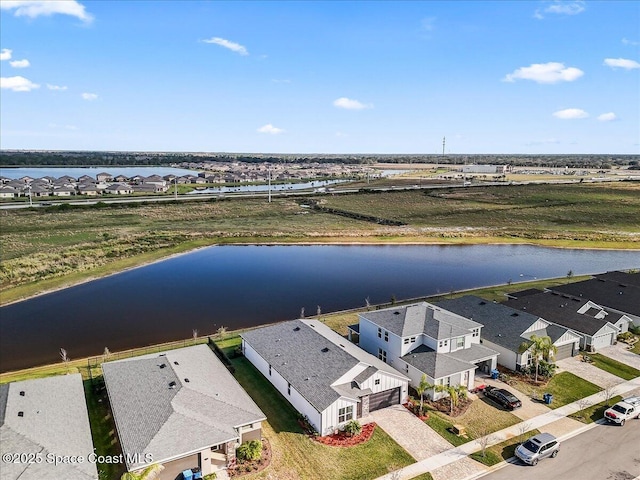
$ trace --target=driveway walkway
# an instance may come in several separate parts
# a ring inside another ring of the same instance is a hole
[[[609,346],[601,349],[597,352],[605,356],[626,364],[640,370],[640,355],[634,353],[626,349],[626,344],[619,342],[615,345]]]
[[[605,387],[620,384],[625,380],[597,367],[592,364],[582,361],[580,356],[576,356],[557,361],[556,363],[558,368],[556,373],[563,371],[567,371],[601,387]]]
[[[550,408],[543,403],[533,401],[529,396],[525,395],[514,388],[499,380],[495,380],[488,377],[483,377],[475,379],[476,386],[483,384],[507,390],[514,394],[517,398],[521,400],[522,407],[512,411],[513,414],[523,420],[527,420],[536,416],[541,415],[550,411]]]

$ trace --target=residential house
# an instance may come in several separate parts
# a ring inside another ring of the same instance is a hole
[[[428,383],[435,385],[455,386],[461,385],[469,389],[473,388],[476,368],[488,373],[496,367],[499,352],[480,344],[482,324],[468,319],[427,302],[422,302],[404,306],[399,306],[359,314],[358,330],[360,347],[410,377],[412,386],[417,386],[425,373]],[[447,394],[432,389],[427,393],[432,399],[437,399]],[[349,326],[354,333],[356,326]]]
[[[53,190],[52,194],[55,196],[70,196],[75,195],[76,191],[74,187],[66,185],[65,186],[55,187]]]
[[[640,274],[636,274],[621,272],[610,272],[597,275],[593,279],[552,287],[550,290],[582,300],[590,300],[601,306],[610,313],[625,315],[631,319],[634,325],[640,326]]]
[[[559,360],[573,356],[578,353],[581,336],[567,328],[552,324],[536,315],[512,308],[496,302],[492,302],[473,295],[468,295],[458,298],[442,300],[436,303],[437,306],[482,324],[480,342],[493,350],[499,352],[498,363],[512,370],[520,371],[532,364],[533,359],[528,348],[523,350],[523,345],[530,344],[530,339],[533,334],[539,337],[549,337],[556,348],[554,360]]]
[[[92,196],[96,196],[100,194],[102,190],[98,188],[97,185],[88,183],[84,183],[79,185],[78,184],[77,190],[78,188],[78,194],[81,195]]]
[[[101,172],[96,175],[96,180],[98,183],[103,182],[109,182],[114,180],[117,181],[115,182],[126,181],[126,177],[125,176],[124,180],[119,180],[117,177],[115,178],[110,174],[106,172]],[[118,176],[122,178],[122,175]]]
[[[37,185],[32,187],[30,186],[24,191],[27,196],[31,195],[33,197],[43,197],[50,196],[51,194],[50,190],[46,188]]]
[[[95,183],[95,179],[92,177],[88,175],[83,175],[79,177],[78,178],[78,182],[81,183]]]
[[[134,192],[132,186],[122,183],[115,183],[111,184],[105,188],[104,192],[108,194],[123,195],[128,195]]]
[[[322,435],[327,435],[352,420],[366,416],[369,412],[406,401],[408,393],[408,378],[388,365],[359,348],[319,321],[313,320],[294,320],[249,331],[242,334],[242,348],[245,356],[301,415],[306,416],[311,424]]]
[[[165,466],[159,480],[173,480],[184,470],[199,467],[204,477],[235,464],[235,450],[243,442],[261,438],[261,422],[267,418],[207,345],[203,344],[160,353],[103,363],[102,367],[113,416],[128,472],[137,472],[154,463]]]
[[[0,469],[0,477],[4,480],[29,480],[52,479],[79,480],[98,480],[98,474],[96,465],[91,456],[94,452],[82,378],[80,374],[71,374],[14,382],[0,385],[0,450],[3,459]],[[53,463],[50,456],[61,457],[78,458],[83,461]],[[24,455],[19,462],[5,461],[5,455]]]
[[[580,347],[586,350],[594,351],[600,348],[614,344],[617,334],[627,330],[631,319],[623,315],[611,315],[598,305],[593,302],[551,292],[541,292],[522,295],[520,291],[508,294],[509,299],[503,303],[507,306],[536,315],[553,324],[568,328],[582,336]]]
[[[0,198],[12,198],[20,196],[20,191],[11,186],[7,185],[0,187]]]
[[[147,185],[153,185],[160,188],[159,192],[160,191],[165,191],[168,189],[167,185],[167,181],[162,178],[161,176],[157,175],[152,175],[148,177],[147,177],[142,180],[142,184]]]
[[[121,174],[116,176],[113,179],[114,182],[120,183],[124,183],[128,182],[129,178],[124,175]],[[108,182],[112,180],[109,180],[97,179],[97,182],[100,183]]]

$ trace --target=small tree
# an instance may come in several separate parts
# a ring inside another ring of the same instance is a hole
[[[305,307],[303,307],[301,308],[300,317],[301,319],[305,318]]]
[[[69,365],[70,359],[68,355],[66,350],[64,348],[60,348],[60,356],[68,371],[69,367]]]
[[[424,392],[428,390],[434,388],[434,385],[430,384],[427,380],[426,374],[423,374],[420,382],[415,388],[417,393],[420,397],[420,407],[419,412],[420,416],[423,416]]]
[[[198,329],[193,329],[192,332],[192,336],[195,344],[197,342],[198,334]]]
[[[549,360],[553,357],[557,350],[550,337],[548,336],[544,336],[540,337],[534,334],[533,334],[528,341],[523,342],[520,346],[519,351],[523,353],[528,350],[533,360],[535,368],[534,380],[537,384],[540,362],[543,360]]]
[[[156,478],[164,468],[164,466],[160,464],[154,464],[147,467],[139,473],[131,472],[126,472],[121,476],[121,480],[152,480]]]
[[[361,433],[362,429],[360,422],[354,419],[350,421],[344,425],[344,431],[351,437],[359,435]]]
[[[319,304],[317,307],[317,316],[320,317],[321,313],[321,307]]]
[[[610,406],[610,402],[612,398],[616,395],[616,386],[613,382],[608,382],[605,386],[604,384],[603,390],[600,392],[604,399],[606,407]]]
[[[111,353],[108,347],[105,347],[104,351],[103,352],[103,362],[108,360],[111,356]]]
[[[497,437],[492,433],[491,429],[488,424],[483,423],[478,425],[472,429],[475,440],[481,448],[481,453],[483,458],[486,457],[486,451],[487,447],[495,441]]]
[[[242,462],[246,461],[250,461],[259,460],[262,454],[262,442],[258,440],[253,440],[244,442],[237,448],[236,453],[237,458]]]
[[[217,329],[217,334],[220,340],[224,339],[225,336],[227,332],[227,328],[223,326],[222,326]]]
[[[570,281],[571,279],[574,275],[573,271],[571,270],[570,269],[567,273],[566,278],[567,276],[567,281]]]

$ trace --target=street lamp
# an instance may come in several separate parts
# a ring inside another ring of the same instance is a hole
[[[30,184],[29,184],[27,188],[28,188],[29,196],[29,204],[31,208],[33,206],[32,199],[32,188]]]
[[[178,189],[177,184],[177,177],[178,176],[174,177],[174,182],[175,186],[174,191],[174,198],[177,202],[177,193]]]

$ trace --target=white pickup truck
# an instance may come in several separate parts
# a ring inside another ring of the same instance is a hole
[[[616,423],[622,426],[624,425],[626,420],[636,417],[636,418],[640,418],[640,396],[636,396],[630,397],[624,399],[605,411],[604,418],[610,422]]]

